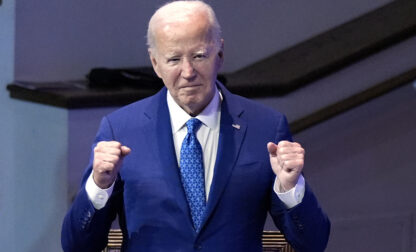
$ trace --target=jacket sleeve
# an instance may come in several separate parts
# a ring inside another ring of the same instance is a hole
[[[305,187],[305,193],[301,203],[290,209],[287,209],[283,203],[274,192],[272,187],[270,213],[275,224],[291,245],[297,252],[317,252],[324,251],[328,242],[330,230],[330,222],[328,218],[321,208],[316,198],[308,184],[306,182]],[[280,121],[277,130],[276,142],[283,140],[293,140],[285,116]]]
[[[302,202],[293,208],[287,210],[276,194],[272,193],[272,203],[270,212],[275,224],[284,235],[293,248],[298,252],[317,252],[324,251],[328,242],[330,230],[330,221],[320,207],[316,198],[312,192],[308,184],[306,184],[305,193]]]
[[[91,252],[96,251],[98,252],[103,250],[107,243],[108,233],[112,223],[116,216],[117,212],[122,206],[122,183],[118,178],[115,184],[113,192],[104,208],[96,210],[89,199],[85,188],[85,184],[92,170],[93,153],[91,153],[90,162],[84,174],[81,188],[64,219],[62,227],[61,238],[62,249],[66,252],[79,252],[86,251]],[[103,117],[93,148],[100,141],[113,139],[111,127],[107,119]]]

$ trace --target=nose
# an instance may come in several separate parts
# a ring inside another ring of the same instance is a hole
[[[182,67],[181,72],[182,77],[186,79],[191,79],[196,76],[195,75],[196,73],[194,68],[192,64],[188,59],[184,59],[182,63]]]

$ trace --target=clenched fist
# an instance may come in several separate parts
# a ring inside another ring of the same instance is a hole
[[[96,185],[103,189],[110,187],[112,183],[116,180],[117,174],[121,166],[123,158],[130,153],[131,149],[127,147],[116,141],[100,141],[94,149],[93,172],[93,178]]]
[[[287,191],[291,189],[297,184],[298,180],[303,168],[304,164],[304,159],[305,151],[299,143],[286,141],[281,141],[277,144],[270,142],[266,145],[269,153],[271,166],[278,179],[279,185],[279,190],[282,192]]]

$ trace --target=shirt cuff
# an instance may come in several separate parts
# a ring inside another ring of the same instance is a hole
[[[278,181],[277,177],[276,177],[274,185],[274,190],[277,195],[279,198],[285,205],[288,209],[294,207],[300,203],[301,203],[305,193],[305,182],[304,178],[301,174],[300,176],[297,183],[295,187],[286,192],[280,193],[278,187]]]
[[[97,186],[94,181],[93,178],[93,173],[92,171],[86,183],[85,188],[89,199],[92,203],[95,209],[99,210],[103,208],[106,204],[108,200],[112,193],[114,186],[115,182],[108,188],[107,189],[103,189]]]

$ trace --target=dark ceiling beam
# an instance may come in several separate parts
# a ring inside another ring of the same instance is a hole
[[[416,67],[390,79],[382,82],[357,94],[353,95],[335,103],[321,109],[295,121],[290,123],[291,130],[294,134],[325,121],[333,117],[349,110],[367,102],[391,91],[399,87],[410,83],[416,79]]]
[[[301,43],[233,73],[225,75],[227,79],[227,87],[235,93],[249,97],[271,96],[284,94],[333,72],[354,62],[408,38],[416,34],[416,0],[397,0],[380,8]]]

